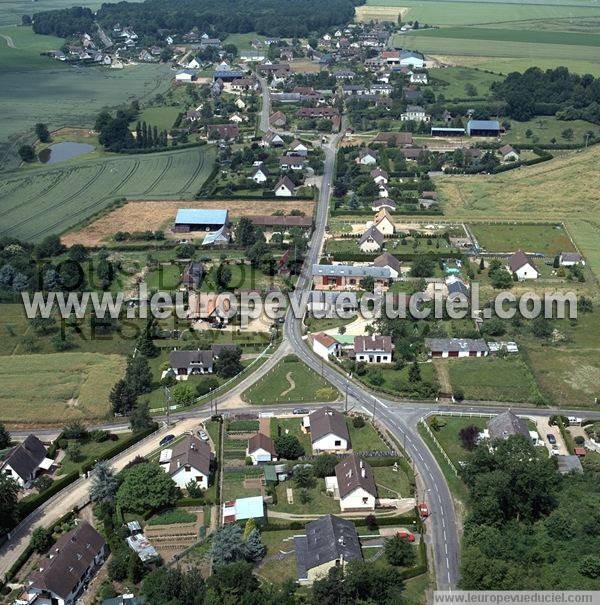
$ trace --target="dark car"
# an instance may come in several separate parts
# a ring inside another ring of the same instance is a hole
[[[557,443],[556,438],[553,434],[547,434],[547,439],[549,444],[554,445]]]
[[[171,434],[168,434],[160,440],[159,445],[162,446],[168,445],[170,443],[175,439],[175,436]]]
[[[293,414],[296,415],[302,415],[309,414],[310,412],[310,410],[305,408],[296,408],[294,409],[293,410]]]

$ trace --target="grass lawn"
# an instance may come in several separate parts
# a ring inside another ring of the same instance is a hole
[[[177,106],[157,106],[143,109],[140,113],[136,121],[132,122],[132,129],[135,130],[137,122],[146,122],[148,126],[157,127],[158,131],[171,129],[177,117],[184,108]]]
[[[498,401],[531,402],[540,401],[540,392],[533,375],[521,357],[509,357],[505,358],[493,357],[480,358],[457,359],[449,360],[448,369],[451,383],[453,388],[460,387],[464,390],[465,398]]]
[[[489,419],[481,417],[458,417],[436,416],[440,427],[437,431],[432,429],[433,434],[457,468],[459,467],[459,462],[465,460],[470,454],[462,445],[459,436],[459,431],[468,426],[475,425],[482,431],[487,425]]]
[[[248,469],[240,470],[233,470],[223,469],[223,476],[222,501],[234,500],[238,498],[256,496],[262,495],[259,488],[244,488],[244,478],[261,476],[263,473],[262,469],[258,469],[255,467],[248,467]]]
[[[490,94],[490,84],[501,79],[499,76],[478,69],[463,67],[450,67],[442,69],[433,69],[429,71],[433,91],[437,94],[443,94],[446,100],[459,99],[468,99],[471,95],[468,94],[466,88],[470,85],[474,86],[476,91],[475,97],[488,97]]]
[[[302,422],[300,418],[272,418],[270,426],[271,438],[276,439],[281,434],[291,434],[297,437],[304,448],[306,453],[309,454],[312,450],[310,435],[301,430]]]
[[[36,422],[48,423],[57,422],[63,423],[69,420],[80,419],[85,421],[104,418],[109,409],[108,395],[116,380],[124,374],[125,360],[122,356],[72,352],[66,353],[20,355],[0,357],[0,421],[25,423]]]
[[[404,498],[411,497],[414,491],[409,477],[405,471],[400,467],[398,471],[394,471],[392,466],[386,467],[373,467],[372,466],[379,497],[386,497],[395,498],[400,497]]]
[[[426,591],[430,588],[431,582],[429,575],[426,573],[419,576],[405,580],[405,588],[403,595],[409,605],[425,605],[427,601]]]
[[[287,403],[321,401],[332,401],[338,398],[338,392],[324,379],[303,363],[294,355],[288,355],[263,377],[256,382],[242,394],[242,399],[251,404],[274,403]]]
[[[59,473],[61,475],[65,475],[73,471],[80,469],[83,464],[91,460],[97,459],[101,455],[117,446],[119,442],[131,435],[129,434],[115,434],[116,440],[107,440],[103,442],[98,442],[90,441],[80,445],[81,453],[81,458],[77,462],[71,461],[67,455],[62,460]]]
[[[305,323],[309,330],[314,333],[334,329],[348,324],[354,321],[354,318],[350,318],[346,319],[334,317],[332,318],[324,318],[320,319],[307,315],[305,321]]]
[[[228,287],[228,291],[232,291],[236,289],[252,289],[265,290],[278,283],[277,278],[267,275],[258,269],[247,264],[228,263],[231,270],[231,279]],[[205,292],[212,292],[220,290],[215,283],[214,277],[219,263],[215,263],[205,276],[200,289]]]
[[[251,49],[251,41],[256,40],[264,41],[266,37],[255,32],[249,32],[247,33],[233,33],[228,35],[224,40],[224,44],[232,44],[236,46],[240,50],[247,50]]]
[[[350,436],[350,441],[351,447],[354,452],[369,451],[388,451],[389,447],[382,439],[369,421],[365,421],[365,425],[360,428],[353,427],[352,418],[347,417],[346,420]]]
[[[300,502],[300,488],[296,487],[293,480],[288,480],[278,484],[276,488],[277,496],[277,504],[269,507],[270,510],[293,514],[306,515],[334,513],[339,512],[339,502],[325,492],[325,479],[316,479],[315,487],[306,490],[309,496],[309,501],[305,503]],[[293,489],[293,504],[289,504],[287,500],[287,488]]]
[[[167,525],[183,523],[193,523],[197,521],[197,515],[180,508],[175,509],[171,509],[151,517],[146,524],[152,526],[155,525]]]
[[[57,50],[64,44],[64,40],[55,36],[34,34],[31,27],[13,26],[13,27],[0,27],[0,71],[4,73],[14,71],[40,69],[47,69],[51,66],[61,69],[67,67],[47,57],[39,55],[42,51]],[[14,47],[9,47],[7,37],[11,40]]]
[[[563,121],[549,116],[538,117],[528,121],[520,122],[514,120],[510,121],[511,126],[507,133],[503,138],[505,142],[524,145],[547,144],[551,143],[552,139],[555,139],[557,143],[580,143],[584,142],[588,132],[592,132],[596,137],[600,132],[600,127],[590,122],[582,120]],[[563,132],[570,129],[573,131],[571,137],[564,138]],[[529,137],[525,134],[528,130],[532,132]]]
[[[372,371],[378,376],[380,372],[384,381],[380,384],[375,384],[369,379],[374,373],[368,373],[364,376],[356,377],[360,380],[374,390],[382,390],[401,395],[414,393],[415,389],[408,379],[409,366],[408,365],[400,370],[395,369],[393,366],[377,368]],[[421,373],[421,380],[425,382],[436,382],[435,370],[432,363],[421,363],[419,366]]]
[[[294,550],[293,536],[302,534],[304,530],[280,530],[276,531],[265,531],[261,532],[261,539],[266,548],[266,556],[256,569],[257,574],[269,582],[276,583],[280,583],[289,580],[294,580],[297,578],[296,571],[296,558],[294,553],[289,554],[283,558],[279,558],[281,553],[289,553]]]
[[[472,223],[470,227],[482,248],[490,252],[513,252],[520,249],[529,252],[536,252],[554,256],[562,251],[574,251],[574,247],[564,227],[560,224],[494,224]]]
[[[158,268],[149,272],[146,278],[147,287],[149,291],[157,290],[160,291],[173,291],[177,289],[181,283],[182,267],[177,264],[171,264],[167,265],[162,265]]]

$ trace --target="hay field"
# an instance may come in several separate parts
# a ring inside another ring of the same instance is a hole
[[[401,6],[382,6],[370,5],[366,5],[358,6],[355,9],[355,21],[358,22],[383,21],[387,21],[396,23],[400,14],[403,14],[408,10]]]
[[[165,229],[169,229],[179,208],[199,208],[228,209],[230,218],[235,219],[243,215],[273,214],[276,210],[283,210],[287,215],[294,209],[302,210],[308,216],[313,215],[315,203],[309,200],[289,200],[283,201],[279,200],[202,200],[166,201],[147,201],[131,202],[101,217],[78,230],[63,236],[62,241],[69,246],[78,243],[88,246],[96,246],[110,239],[118,231],[139,231]]]
[[[102,158],[69,162],[54,167],[15,171],[0,180],[0,235],[6,235],[37,242],[47,235],[64,232],[104,209],[117,198],[124,197],[130,199],[177,199],[194,197],[212,171],[215,154],[213,145],[161,153],[133,155],[114,155],[109,158]]]
[[[78,352],[70,353],[19,355],[0,357],[0,421],[16,424],[36,423],[40,424],[61,423],[74,419],[90,420],[103,418],[109,410],[108,395],[115,381],[124,373],[126,359],[120,356]]]

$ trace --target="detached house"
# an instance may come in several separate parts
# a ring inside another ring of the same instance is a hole
[[[299,171],[303,170],[305,164],[306,158],[302,156],[292,155],[287,155],[279,158],[279,162],[281,170],[292,170]]]
[[[377,163],[377,152],[372,150],[368,148],[361,148],[357,159],[357,163],[364,165],[372,165]]]
[[[169,356],[170,366],[177,376],[187,376],[195,374],[199,374],[212,373],[213,369],[213,354],[211,350],[198,350],[194,351],[172,351]]]
[[[510,409],[490,419],[487,429],[488,435],[490,439],[506,439],[511,436],[516,435],[520,435],[530,440],[530,432],[524,420],[516,415]]]
[[[335,466],[335,482],[337,485],[337,491],[334,487],[334,495],[339,497],[341,511],[374,510],[376,506],[377,494],[377,490],[372,469],[366,462],[355,454],[352,454]]]
[[[261,142],[263,147],[268,147],[272,146],[275,147],[284,145],[284,142],[280,135],[272,131],[268,131],[264,136]]]
[[[277,456],[273,440],[269,437],[259,432],[249,439],[246,451],[246,456],[250,457],[253,465],[256,465],[277,460]]]
[[[386,205],[382,205],[381,209],[377,212],[374,218],[374,227],[383,235],[393,235],[395,232],[395,226],[392,218]],[[388,199],[387,197],[382,199]]]
[[[322,332],[312,335],[313,343],[313,351],[322,358],[326,360],[332,355],[338,357],[341,351],[341,345],[335,338]]]
[[[277,111],[272,114],[269,118],[269,125],[276,127],[283,127],[286,125],[287,121],[286,115],[282,111]]]
[[[376,267],[345,265],[340,264],[334,265],[323,265],[315,264],[312,269],[315,286],[315,290],[338,289],[354,289],[358,288],[362,279],[366,277],[373,277],[376,289],[385,289],[391,280],[391,275],[389,269]]]
[[[520,160],[518,152],[510,145],[508,144],[499,148],[499,153],[501,156],[503,161],[507,162],[510,161],[516,161]]]
[[[377,168],[371,171],[370,175],[374,182],[378,185],[387,185],[389,178],[388,173],[380,168]]]
[[[35,479],[45,470],[49,470],[55,461],[46,457],[47,452],[45,446],[35,435],[31,434],[26,438],[24,442],[16,446],[0,464],[0,472],[4,475],[10,477],[22,488],[29,488]]]
[[[50,550],[47,556],[41,558],[36,569],[28,578],[25,584],[24,592],[15,602],[21,605],[30,604],[73,605],[107,557],[108,553],[108,546],[100,534],[87,522],[82,522],[73,529],[60,536]]]
[[[430,357],[440,357],[444,358],[453,357],[478,357],[487,356],[489,352],[486,342],[482,339],[438,338],[426,338],[424,343]]]
[[[309,414],[308,421],[313,453],[328,452],[345,452],[350,446],[350,438],[344,415],[330,407],[322,407]]]
[[[384,252],[373,261],[373,266],[378,267],[383,267],[388,268],[390,272],[393,279],[397,279],[400,274],[401,270],[401,264],[399,260],[394,256],[388,252]]]
[[[520,282],[527,279],[536,279],[539,277],[539,273],[534,264],[523,251],[519,250],[508,259],[508,263],[506,267],[509,272],[516,275]]]
[[[191,261],[186,267],[182,276],[182,285],[187,288],[197,290],[201,285],[204,273],[204,267],[202,263]]]
[[[294,194],[295,188],[294,184],[288,176],[283,176],[276,185],[274,192],[277,197],[292,197]]]
[[[390,336],[365,336],[361,335],[354,337],[354,345],[353,349],[356,362],[373,363],[391,363],[394,347]]]
[[[562,252],[559,256],[559,262],[560,266],[564,266],[568,267],[580,264],[585,266],[585,261],[581,255],[581,254],[574,252]]]
[[[358,241],[358,245],[361,251],[365,253],[380,251],[384,243],[384,235],[374,226],[370,226],[363,234]]]
[[[396,202],[392,199],[387,196],[383,196],[373,201],[371,207],[373,211],[379,212],[385,209],[389,211],[390,210],[396,210]],[[380,195],[383,193],[380,191]]]
[[[265,183],[268,179],[268,172],[265,166],[261,165],[256,167],[253,169],[249,178],[255,182],[255,183],[260,184]]]
[[[294,140],[290,145],[289,150],[291,154],[297,156],[306,157],[308,153],[308,147],[298,140]]]
[[[232,140],[239,136],[240,133],[238,124],[215,124],[207,126],[207,134],[208,138],[213,140],[217,139],[226,141],[227,140]]]
[[[401,113],[401,121],[402,121],[430,122],[431,116],[427,114],[424,108],[420,106],[414,105],[408,105],[405,112]]]
[[[194,482],[202,489],[207,489],[209,484],[210,471],[212,456],[210,445],[193,435],[188,435],[185,439],[177,443],[171,448],[162,451],[160,457],[160,463],[164,470],[168,473],[179,488],[184,489],[190,482]]]

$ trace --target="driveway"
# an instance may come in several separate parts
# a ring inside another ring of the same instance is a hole
[[[568,455],[568,450],[558,427],[549,425],[549,417],[544,416],[542,417],[531,418],[536,424],[538,433],[540,437],[544,442],[550,454],[553,452],[563,455]],[[555,436],[558,449],[553,449],[552,445],[548,443],[547,434],[551,434]]]

